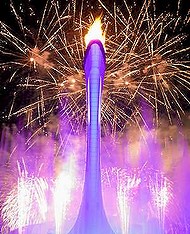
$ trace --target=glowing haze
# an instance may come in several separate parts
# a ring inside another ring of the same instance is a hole
[[[105,44],[105,34],[102,29],[102,25],[100,17],[98,18],[96,18],[94,22],[89,29],[88,33],[85,36],[85,40],[86,48],[90,42],[90,41],[95,40],[100,40],[103,45]]]

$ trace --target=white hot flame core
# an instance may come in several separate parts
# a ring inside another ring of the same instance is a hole
[[[88,33],[85,36],[85,42],[87,47],[88,45],[89,44],[91,40],[100,40],[104,46],[105,42],[105,34],[102,29],[102,25],[101,20],[100,18],[96,18],[94,22],[89,29]]]

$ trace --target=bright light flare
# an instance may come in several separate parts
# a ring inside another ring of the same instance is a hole
[[[105,34],[102,29],[102,25],[101,20],[100,18],[96,18],[94,22],[89,29],[88,33],[85,36],[85,40],[86,48],[90,42],[90,41],[95,40],[100,40],[103,45],[105,44]]]
[[[170,200],[171,196],[170,192],[168,186],[169,188],[169,186],[165,180],[164,181],[164,182],[162,186],[162,187],[154,189],[157,190],[153,193],[154,195],[153,199],[155,204],[158,208],[166,209],[167,206]]]
[[[46,179],[34,177],[29,177],[25,174],[22,174],[22,176],[18,178],[17,186],[16,186],[11,190],[2,206],[1,214],[3,221],[3,230],[14,230],[18,229],[19,233],[23,233],[24,227],[30,224],[38,224],[43,222],[46,220],[48,208],[47,199],[46,194],[47,196],[48,186]]]
[[[61,173],[56,179],[55,183],[55,187],[53,196],[54,200],[54,211],[56,231],[56,234],[61,234],[63,231],[64,222],[66,219],[67,212],[68,206],[69,205],[71,201],[72,189],[74,188],[75,184],[74,185],[75,177],[75,173],[73,169],[74,168],[74,160],[71,160],[67,163],[66,163]]]

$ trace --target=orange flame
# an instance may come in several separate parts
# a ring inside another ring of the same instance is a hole
[[[91,40],[100,40],[104,46],[105,42],[105,34],[102,29],[102,25],[100,17],[98,18],[96,18],[94,22],[89,29],[88,33],[85,36],[85,42],[87,47],[88,45],[89,44]]]

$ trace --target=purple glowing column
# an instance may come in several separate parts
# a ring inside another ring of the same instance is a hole
[[[85,188],[88,195],[91,201],[95,201],[97,202],[96,206],[91,205],[90,209],[96,209],[92,212],[97,212],[97,209],[100,205],[102,209],[101,189],[100,154],[100,121],[101,99],[105,68],[105,55],[103,47],[100,41],[95,40],[91,42],[88,46],[86,54],[84,66],[85,70],[86,81],[87,93],[88,121],[87,149],[86,180]]]
[[[87,97],[88,117],[87,145],[86,171],[84,189],[82,203],[80,209],[78,218],[74,227],[71,232],[73,234],[112,234],[113,232],[107,221],[103,205],[102,198],[101,182],[100,159],[100,141],[101,127],[100,123],[101,101],[105,69],[105,54],[104,49],[102,43],[98,40],[92,40],[88,45],[85,57],[84,66],[86,81],[87,92],[86,93]]]

